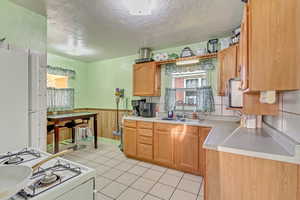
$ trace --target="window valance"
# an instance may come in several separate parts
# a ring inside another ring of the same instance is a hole
[[[66,76],[70,78],[74,79],[76,75],[76,72],[73,70],[63,68],[59,67],[55,67],[48,65],[47,68],[47,73],[50,74],[64,76]]]

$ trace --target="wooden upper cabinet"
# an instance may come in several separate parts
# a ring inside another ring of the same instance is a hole
[[[278,115],[279,113],[279,104],[277,99],[277,102],[274,104],[270,104],[260,103],[260,97],[259,93],[244,93],[243,99],[243,103],[244,105],[242,111],[243,114],[248,115]]]
[[[161,94],[161,88],[160,90],[161,84],[161,70],[160,65],[159,65],[155,62],[147,62],[149,63],[135,64],[133,67],[133,80],[134,78],[133,85],[133,92],[134,96],[160,96]]]
[[[279,0],[249,0],[248,4],[246,5],[244,17],[242,24],[241,41],[242,74],[243,88],[249,91],[268,91],[273,90],[277,91],[286,90],[293,90],[300,89],[300,81],[299,77],[300,71],[299,62],[297,62],[299,51],[297,53],[297,42],[300,38],[299,33],[297,36],[297,29],[299,29],[299,19],[297,19],[297,15],[299,16],[298,0],[281,1]]]
[[[124,130],[124,151],[127,156],[136,156],[137,154],[137,132],[136,128],[131,128],[125,127]]]
[[[228,83],[229,80],[233,78],[236,78],[238,74],[238,45],[234,45],[230,47],[221,51],[218,53],[219,69],[219,73],[218,90],[219,96],[225,96]]]
[[[176,168],[187,172],[196,173],[198,172],[199,144],[199,140],[198,127],[189,126],[189,127],[185,126],[181,126],[184,127],[182,132],[175,132],[173,133],[175,137],[175,162]]]

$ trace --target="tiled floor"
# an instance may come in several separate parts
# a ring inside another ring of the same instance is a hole
[[[96,169],[97,173],[96,182],[96,189],[97,191],[96,200],[170,200],[203,200],[203,181],[202,177],[196,176],[171,169],[169,169],[148,163],[126,158],[122,152],[120,151],[116,142],[107,140],[100,139],[99,144],[99,149],[87,148],[86,149],[74,152],[65,156],[66,159],[81,163],[92,168]]]

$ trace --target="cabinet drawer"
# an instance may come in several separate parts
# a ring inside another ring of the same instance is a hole
[[[147,159],[151,159],[152,161],[153,157],[153,147],[152,145],[144,144],[138,144],[138,157]]]
[[[145,129],[138,129],[138,134],[139,136],[143,136],[152,137],[153,135],[153,130]]]
[[[138,143],[145,144],[147,144],[152,145],[153,141],[153,138],[152,137],[148,137],[139,135],[138,138]]]
[[[153,129],[153,123],[151,122],[146,122],[138,121],[137,123],[137,127],[143,129]]]
[[[124,120],[124,126],[127,127],[132,128],[136,128],[136,121],[130,120]]]
[[[154,126],[155,131],[165,131],[170,132],[173,125],[165,123],[155,123]]]
[[[156,123],[154,127],[155,131],[162,131],[176,133],[188,132],[193,133],[198,133],[198,127],[196,126],[192,126],[176,124],[168,124],[160,123]]]

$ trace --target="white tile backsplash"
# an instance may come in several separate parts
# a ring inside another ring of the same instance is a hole
[[[282,132],[286,133],[289,136],[295,140],[300,143],[300,115],[297,115],[283,112],[283,118],[282,122],[283,124],[283,128]]]
[[[274,128],[284,133],[296,141],[300,143],[300,90],[296,91],[284,92],[281,95],[280,110],[281,110],[279,115],[277,116],[265,116],[264,119],[265,122],[270,125]]]
[[[300,114],[300,89],[299,91],[285,92],[283,95],[283,111],[294,113],[296,113]]]

